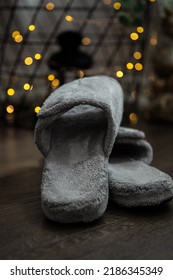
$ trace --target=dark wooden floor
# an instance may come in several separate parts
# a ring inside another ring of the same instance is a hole
[[[0,164],[0,259],[116,259],[173,259],[173,202],[158,208],[131,210],[119,207],[110,203],[103,217],[96,222],[89,224],[82,224],[64,225],[51,222],[45,218],[42,212],[40,204],[40,190],[41,172],[43,163],[42,158],[34,145],[32,131],[15,130],[11,128],[1,128],[0,145],[0,155],[1,159]],[[154,147],[154,160],[152,165],[166,172],[173,177],[173,126],[166,124],[153,124],[139,123],[137,127],[144,129],[148,139]]]

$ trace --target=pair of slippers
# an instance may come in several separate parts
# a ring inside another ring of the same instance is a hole
[[[144,133],[138,130],[120,127],[123,113],[123,93],[120,84],[113,78],[105,76],[94,76],[73,81],[62,86],[56,90],[47,98],[38,114],[38,119],[35,129],[35,140],[38,147],[45,158],[45,162],[43,171],[41,189],[41,198],[43,211],[48,218],[54,221],[63,223],[86,222],[90,222],[97,219],[102,216],[106,209],[108,202],[108,198],[118,204],[127,207],[151,206],[160,204],[163,202],[171,200],[173,196],[173,181],[168,175],[149,165],[151,163],[153,154],[151,145],[146,141]]]

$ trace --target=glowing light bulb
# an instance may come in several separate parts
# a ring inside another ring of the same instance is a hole
[[[31,87],[29,83],[25,83],[23,87],[25,91],[26,89],[26,91],[30,90],[30,86]]]
[[[140,52],[136,51],[136,53],[135,51],[133,55],[135,59],[141,59],[142,55]]]
[[[79,70],[78,74],[79,72],[79,77],[82,78],[83,78],[85,74],[84,71],[80,70]]]
[[[152,36],[150,39],[150,44],[154,46],[157,45],[157,37],[156,36]]]
[[[45,7],[46,7],[47,10],[52,11],[53,10],[55,6],[54,3],[50,2],[48,2]]]
[[[24,37],[20,34],[18,35],[16,35],[14,39],[16,43],[17,42],[18,43],[22,42],[23,38]]]
[[[131,92],[131,95],[134,99],[136,96],[136,91],[135,90]]]
[[[133,63],[130,62],[126,64],[127,69],[131,70],[131,69],[135,68],[134,67]]]
[[[67,15],[65,18],[66,21],[71,22],[75,19],[70,15]]]
[[[82,44],[84,45],[88,45],[91,44],[91,39],[88,37],[84,37],[82,40]]]
[[[140,63],[136,63],[135,66],[135,68],[137,71],[141,71],[143,69],[143,65]]]
[[[122,5],[120,2],[115,2],[114,5],[113,5],[115,10],[120,10],[120,9]]]
[[[15,90],[13,88],[9,88],[7,91],[7,93],[9,96],[13,96],[15,94]]]
[[[20,35],[20,32],[18,31],[14,31],[12,34],[12,38],[14,38],[18,35]]]
[[[139,33],[143,33],[144,32],[144,28],[142,26],[138,26],[137,29],[138,34]]]
[[[34,108],[35,113],[38,113],[40,111],[41,107],[37,106]]]
[[[37,53],[36,53],[34,57],[36,60],[40,60],[41,58],[41,54]]]
[[[59,86],[60,82],[58,79],[54,79],[51,84],[51,85],[53,88],[57,88]]]
[[[27,57],[24,59],[24,63],[27,65],[31,65],[33,62],[33,61],[32,57]]]
[[[112,1],[113,0],[103,0],[103,3],[106,5],[110,5]]]
[[[28,30],[32,32],[33,31],[35,30],[35,25],[29,25],[28,28]]]
[[[49,74],[47,78],[48,78],[49,81],[53,81],[55,79],[55,75],[51,74]]]
[[[9,105],[6,107],[6,111],[10,114],[14,112],[14,106],[13,105]]]
[[[132,113],[129,115],[129,119],[132,124],[136,124],[138,121],[138,117],[136,113]]]
[[[130,37],[132,40],[136,40],[140,37],[139,36],[136,32],[132,32],[130,35]]]
[[[116,72],[116,76],[119,78],[122,78],[124,75],[123,71],[120,70]]]

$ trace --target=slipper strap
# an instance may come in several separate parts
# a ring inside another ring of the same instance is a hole
[[[103,110],[108,121],[107,132],[105,139],[104,148],[105,157],[108,158],[112,150],[122,117],[123,111],[123,94],[122,89],[120,85],[116,79],[110,77],[104,76],[95,76],[76,80],[69,83],[65,84],[51,93],[49,97],[45,101],[38,115],[38,120],[35,129],[35,141],[39,148],[42,153],[46,156],[50,148],[45,146],[45,138],[48,138],[51,131],[51,124],[64,113],[68,111],[72,108],[79,105],[90,105],[99,108]],[[44,137],[44,141],[42,140]]]

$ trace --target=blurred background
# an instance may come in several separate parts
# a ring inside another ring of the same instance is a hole
[[[0,258],[10,259],[72,259],[76,258],[93,259],[97,258],[104,259],[142,259],[172,259],[173,245],[173,203],[156,209],[151,208],[134,210],[124,209],[110,203],[103,218],[97,223],[86,225],[63,225],[51,222],[45,219],[41,209],[40,187],[44,162],[44,157],[39,151],[34,141],[34,127],[37,120],[37,114],[44,101],[52,92],[65,83],[80,78],[96,75],[108,75],[118,80],[123,88],[125,99],[123,121],[123,125],[144,131],[147,140],[153,148],[154,154],[152,165],[173,177],[172,145],[173,139],[173,0],[51,0],[0,0],[0,162],[0,238],[2,242],[1,247]]]
[[[173,4],[172,0],[161,1],[157,0],[124,0],[120,1],[110,0],[63,0],[50,2],[43,0],[0,0],[0,39],[1,43],[0,50],[0,112],[1,122],[17,127],[33,128],[36,121],[36,116],[43,102],[48,95],[62,84],[78,78],[95,75],[104,74],[114,77],[122,84],[125,96],[125,103],[124,122],[135,125],[140,118],[151,120],[172,121],[173,97]]]

